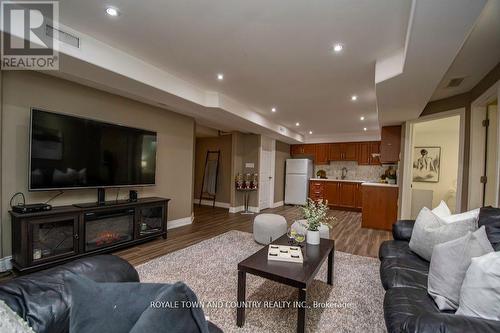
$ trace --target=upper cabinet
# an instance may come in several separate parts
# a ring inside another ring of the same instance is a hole
[[[315,154],[314,163],[317,165],[324,165],[329,163],[329,144],[316,144]]]
[[[329,160],[334,161],[357,161],[357,149],[358,143],[331,143],[330,146]]]
[[[378,156],[380,152],[380,142],[376,141],[371,142],[365,142],[359,143],[358,148],[358,158],[357,160],[359,165],[380,165],[380,160]]]
[[[292,156],[303,155],[314,156],[315,154],[316,148],[316,144],[301,144],[297,145],[291,145],[290,148],[290,153]]]
[[[386,126],[382,128],[381,133],[380,156],[380,162],[389,164],[392,163],[398,163],[400,154],[401,134],[401,126]]]

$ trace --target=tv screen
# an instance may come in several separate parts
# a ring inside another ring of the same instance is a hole
[[[72,116],[54,113],[32,108],[31,117],[30,146],[30,165],[29,190],[38,190],[109,187],[151,185],[155,184],[156,150],[157,136],[155,132]]]

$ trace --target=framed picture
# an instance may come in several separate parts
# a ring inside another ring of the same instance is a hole
[[[430,182],[434,183],[439,182],[440,168],[441,147],[414,147],[413,160],[413,182]]]

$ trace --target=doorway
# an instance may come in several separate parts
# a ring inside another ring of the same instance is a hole
[[[261,135],[260,163],[259,178],[259,208],[260,210],[273,207],[274,199],[274,186],[275,154],[275,140],[269,138]]]
[[[454,214],[461,211],[461,198],[463,159],[464,127],[465,109],[460,109],[452,111],[418,119],[407,123],[405,142],[404,178],[402,189],[402,207],[401,214],[402,218],[415,219],[418,214],[423,207],[434,208],[443,200]]]
[[[484,124],[485,130],[485,144],[484,167],[484,173],[481,181],[483,184],[483,193],[482,206],[496,206],[498,202],[498,191],[497,193],[498,175],[497,165],[498,153],[496,147],[498,140],[498,100],[496,100],[487,105]]]

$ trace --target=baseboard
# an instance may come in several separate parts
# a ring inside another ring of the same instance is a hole
[[[226,208],[226,209],[230,208],[230,204],[229,203],[217,202],[216,200],[215,205],[215,207]],[[213,201],[207,200],[203,200],[202,198],[201,204],[207,206],[213,206]],[[197,206],[199,203],[199,199],[194,199],[194,202]]]
[[[230,213],[237,213],[243,211],[244,211],[244,206],[238,206],[234,207],[230,207],[229,210]],[[260,211],[259,207],[257,207],[249,206],[248,208],[250,212],[257,213],[261,212]]]
[[[191,224],[192,224],[193,218],[191,217],[187,217],[179,219],[168,221],[167,222],[167,230],[184,226]]]
[[[280,207],[284,205],[284,202],[282,201],[278,202],[273,203],[272,208],[275,208]]]
[[[11,263],[12,256],[6,256],[8,257],[1,258],[0,261],[0,272],[4,272],[8,271],[12,269],[12,261]]]

